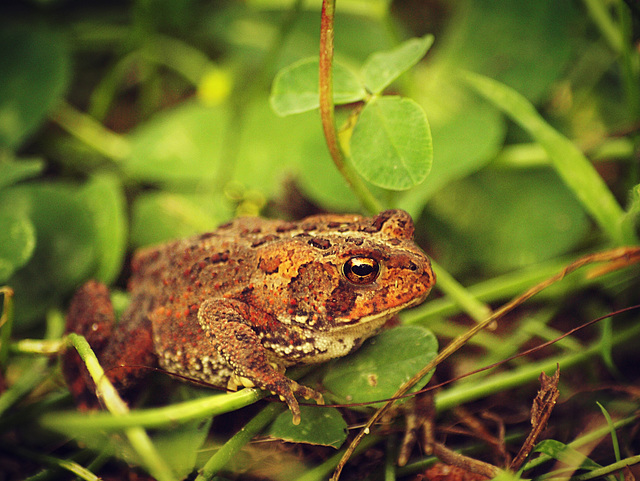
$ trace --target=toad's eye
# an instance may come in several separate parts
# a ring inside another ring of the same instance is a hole
[[[375,259],[363,257],[353,257],[346,262],[343,267],[343,275],[352,283],[360,285],[369,284],[373,283],[377,278],[380,271],[380,267],[378,263]]]

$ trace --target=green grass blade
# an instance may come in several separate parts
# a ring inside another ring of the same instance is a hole
[[[267,406],[250,421],[237,433],[226,442],[207,462],[199,472],[196,481],[208,481],[214,479],[218,472],[227,465],[232,458],[238,454],[239,450],[247,444],[253,437],[261,432],[265,426],[269,424],[283,408],[278,404],[271,404]]]
[[[97,358],[86,340],[81,336],[73,333],[68,335],[69,343],[75,348],[85,364],[96,385],[97,394],[103,401],[110,412],[118,417],[128,414],[129,410],[107,378]],[[126,428],[125,434],[151,475],[160,481],[173,481],[177,479],[173,474],[164,460],[159,454],[150,438],[144,429],[138,426]]]
[[[619,444],[617,435],[614,423],[610,415],[603,405],[599,402],[597,402],[598,407],[601,409],[602,413],[605,418],[610,429],[610,433],[612,446],[615,456],[616,462],[621,462],[621,456]],[[620,480],[622,481],[623,477],[624,476],[620,475]]]
[[[511,88],[492,79],[470,72],[464,72],[461,76],[462,80],[479,94],[506,114],[526,131],[542,146],[549,156],[552,164],[556,171],[611,241],[618,245],[635,241],[633,232],[623,227],[624,212],[604,182],[585,155],[568,139],[557,131],[546,122],[527,99]]]

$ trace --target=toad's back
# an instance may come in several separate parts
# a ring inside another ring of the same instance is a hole
[[[292,392],[319,398],[318,394],[282,376],[284,367],[300,363],[320,362],[347,354],[372,335],[399,310],[422,302],[435,282],[428,259],[412,240],[414,227],[411,218],[404,211],[386,211],[373,218],[350,215],[322,215],[309,217],[299,222],[288,222],[251,218],[238,219],[210,233],[139,251],[134,258],[129,289],[133,298],[122,319],[123,334],[117,336],[123,343],[128,333],[144,329],[152,331],[153,347],[162,367],[170,371],[222,385],[232,383],[254,384],[282,395],[293,409],[297,404]],[[111,355],[116,355],[117,347],[111,347]]]

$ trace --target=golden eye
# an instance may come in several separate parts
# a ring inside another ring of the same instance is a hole
[[[377,278],[380,271],[380,267],[378,263],[375,259],[363,257],[355,257],[348,260],[343,267],[343,273],[347,280],[355,284],[361,285],[373,283]]]

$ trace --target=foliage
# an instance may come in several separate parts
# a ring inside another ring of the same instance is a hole
[[[303,479],[325,479],[338,462],[325,451],[343,446],[347,424],[357,424],[372,412],[368,406],[347,411],[303,406],[303,424],[294,428],[287,411],[237,412],[232,427],[247,426],[235,436],[217,425],[218,417],[257,401],[258,392],[221,395],[171,384],[166,406],[90,416],[74,412],[58,370],[43,357],[62,348],[63,313],[71,293],[90,277],[111,284],[119,300],[126,282],[127,257],[135,248],[208,230],[236,215],[264,215],[294,218],[315,210],[365,212],[362,196],[335,170],[318,117],[318,50],[321,2],[269,0],[210,2],[195,0],[151,0],[85,5],[60,0],[16,2],[0,7],[0,281],[14,290],[13,305],[5,288],[1,338],[0,465],[12,460],[6,479],[21,479],[42,469],[51,477],[64,468],[88,480],[98,472],[122,474],[124,459],[162,479],[179,479],[204,466],[202,480],[224,471],[282,479],[293,465]],[[337,6],[333,92],[340,138],[347,165],[381,207],[407,209],[417,223],[416,237],[441,268],[441,294],[403,316],[406,326],[389,330],[353,355],[314,370],[303,382],[320,384],[335,403],[366,402],[387,398],[436,354],[435,333],[442,343],[464,329],[451,317],[482,317],[488,303],[496,305],[557,271],[583,253],[637,242],[640,184],[637,125],[640,121],[640,62],[634,29],[640,21],[622,0],[572,2],[493,0],[446,2],[339,1]],[[434,397],[439,425],[456,425],[451,409],[462,403],[523,421],[507,431],[507,438],[522,432],[537,376],[561,363],[562,399],[552,439],[541,441],[519,475],[533,477],[553,471],[552,459],[559,459],[583,477],[609,474],[636,460],[628,455],[637,402],[620,391],[571,396],[612,382],[637,383],[637,352],[624,347],[638,342],[637,311],[563,340],[553,349],[443,387]],[[453,358],[438,375],[438,381],[498,361],[615,309],[637,302],[638,267],[599,276],[571,275],[497,332],[481,332],[463,356]],[[266,451],[246,443],[260,433],[311,446],[304,461],[283,451],[282,462],[262,462]],[[387,460],[387,473],[409,478],[434,460],[421,455],[412,465],[396,470]],[[608,452],[584,452],[579,449],[604,436],[616,441]],[[602,417],[602,426],[583,432],[589,418]],[[166,474],[151,466],[155,458],[169,465]],[[372,393],[355,386],[380,380]],[[391,461],[396,438],[386,444]],[[62,442],[69,436],[81,441],[77,446]]]

